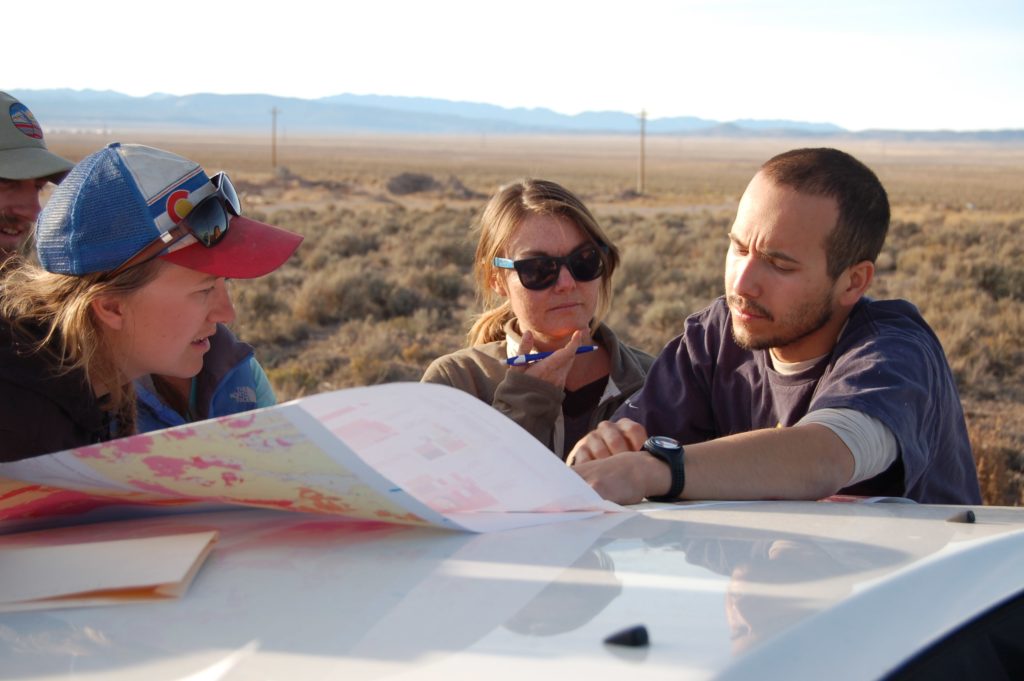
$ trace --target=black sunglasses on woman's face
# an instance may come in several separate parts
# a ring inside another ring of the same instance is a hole
[[[492,261],[494,266],[506,269],[514,269],[517,273],[521,284],[526,288],[532,290],[542,290],[553,286],[557,280],[562,266],[566,266],[570,274],[576,281],[585,282],[594,280],[603,275],[605,266],[603,254],[597,245],[589,243],[581,246],[565,256],[536,256],[513,261],[511,259],[496,257]]]

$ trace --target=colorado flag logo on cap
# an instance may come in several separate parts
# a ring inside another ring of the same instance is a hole
[[[166,203],[166,211],[176,225],[192,210],[193,206],[190,200],[190,192],[185,189],[180,189],[171,193],[168,197]]]
[[[9,112],[12,122],[17,129],[27,136],[34,139],[43,139],[43,134],[42,130],[34,116],[28,108],[20,103],[15,103],[11,105]]]

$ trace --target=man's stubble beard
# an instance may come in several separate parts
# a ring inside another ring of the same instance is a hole
[[[765,337],[757,338],[742,333],[734,322],[730,325],[733,339],[740,348],[747,350],[762,350],[772,348],[781,348],[797,342],[815,333],[830,322],[834,313],[833,297],[830,291],[817,301],[810,301],[793,312],[788,319],[784,320],[784,328],[774,335]],[[745,301],[739,296],[729,295],[727,299],[731,307],[750,310],[766,316],[770,322],[775,322],[775,316],[756,303]]]

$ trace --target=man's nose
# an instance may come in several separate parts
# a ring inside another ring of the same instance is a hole
[[[39,197],[41,189],[36,180],[20,180],[9,196],[10,202],[6,208],[8,212],[23,220],[34,223],[38,217],[41,210],[41,206]]]
[[[733,262],[733,293],[748,298],[757,298],[762,292],[759,273],[760,269],[758,260],[750,254],[744,257],[738,258]]]

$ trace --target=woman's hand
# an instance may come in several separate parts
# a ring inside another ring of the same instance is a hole
[[[576,350],[580,347],[582,340],[582,332],[578,330],[573,333],[568,343],[548,357],[521,367],[514,367],[509,370],[524,372],[530,376],[540,379],[558,387],[564,389],[567,378],[576,357]],[[518,354],[528,354],[534,350],[534,339],[531,331],[524,331]]]
[[[567,462],[569,466],[604,459],[623,452],[635,452],[641,450],[648,435],[644,426],[627,418],[622,418],[616,421],[603,421],[598,424],[597,428],[580,439],[567,457]]]

